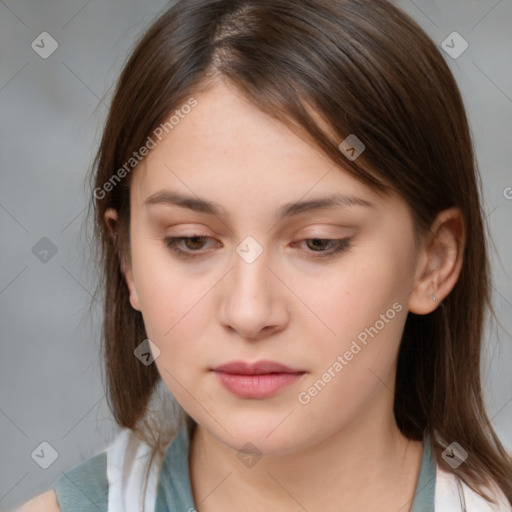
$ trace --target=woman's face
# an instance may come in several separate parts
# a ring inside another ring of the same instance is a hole
[[[250,442],[264,454],[284,454],[314,445],[343,429],[361,428],[365,425],[391,425],[392,417],[395,362],[408,308],[408,300],[416,279],[418,258],[411,215],[404,201],[397,196],[382,198],[278,122],[262,113],[227,85],[218,85],[194,97],[198,104],[172,123],[170,134],[161,140],[134,174],[131,189],[131,265],[126,274],[132,305],[142,313],[149,338],[161,351],[155,362],[164,382],[183,408],[212,435],[235,450]],[[260,377],[250,368],[225,372],[213,370],[230,362],[258,363],[265,359],[289,368],[270,376],[271,367],[260,367]],[[337,196],[337,203],[321,207],[314,203]],[[183,241],[180,237],[202,237]]]

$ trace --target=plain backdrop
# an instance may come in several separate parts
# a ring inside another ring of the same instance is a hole
[[[115,433],[101,382],[99,351],[99,308],[88,310],[94,285],[88,267],[89,248],[83,234],[83,222],[89,200],[83,181],[97,145],[115,80],[136,38],[168,4],[162,1],[134,0],[0,0],[0,313],[1,331],[0,383],[0,510],[5,511],[50,487],[61,473],[104,448]],[[484,364],[484,380],[487,406],[493,424],[507,449],[512,451],[512,303],[511,269],[512,179],[511,165],[512,89],[512,0],[400,0],[397,4],[414,17],[440,47],[447,37],[453,53],[461,51],[467,41],[468,47],[457,59],[442,51],[459,84],[467,108],[483,182],[486,217],[492,238],[493,300],[502,327],[487,330]],[[48,462],[55,459],[47,469],[40,466],[42,449]],[[57,49],[46,58],[40,56],[57,44]]]

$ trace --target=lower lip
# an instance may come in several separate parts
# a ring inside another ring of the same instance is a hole
[[[276,373],[256,375],[233,374],[222,372],[215,372],[222,385],[228,390],[239,397],[248,398],[265,398],[273,395],[282,389],[297,381],[304,373]]]

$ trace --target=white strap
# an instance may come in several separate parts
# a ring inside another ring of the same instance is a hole
[[[157,455],[151,462],[151,468],[148,467],[151,450],[149,446],[137,438],[130,429],[122,429],[107,450],[107,477],[109,485],[108,512],[153,512],[155,507],[157,487],[157,481],[161,457]],[[149,468],[149,474],[145,490],[146,474]]]
[[[512,512],[512,507],[501,490],[495,487],[493,496],[499,502],[498,505],[493,505],[486,500],[459,479],[452,473],[444,470],[436,465],[436,481],[435,504],[435,512],[453,512],[457,511],[466,512]]]

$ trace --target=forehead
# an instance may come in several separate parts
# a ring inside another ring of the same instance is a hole
[[[355,215],[363,214],[375,219],[385,213],[386,218],[410,217],[410,210],[401,197],[394,193],[380,194],[331,160],[312,143],[301,137],[286,125],[257,109],[252,103],[231,87],[221,84],[192,96],[197,105],[185,115],[178,116],[174,111],[169,118],[175,116],[173,128],[151,151],[133,174],[130,195],[134,209],[143,207],[151,197],[171,193],[187,196],[188,205],[201,199],[217,206],[214,215],[234,224],[235,220],[245,226],[260,219],[266,222],[277,222],[289,210],[295,209],[293,203],[313,201],[336,195],[334,202],[345,203],[371,203],[373,208],[344,208],[345,212]],[[200,212],[204,205],[194,209]]]
[[[293,189],[300,194],[313,187],[333,187],[336,180],[337,185],[371,194],[371,189],[352,176],[341,167],[337,166],[313,144],[300,137],[287,126],[259,110],[236,90],[225,84],[218,84],[205,91],[192,95],[197,105],[192,109],[185,109],[188,113],[179,117],[173,113],[168,117],[173,119],[172,127],[162,140],[156,140],[156,146],[137,170],[134,177],[136,188],[148,193],[164,182],[182,181],[181,185],[185,187],[187,182],[201,184],[210,190],[214,186],[227,189],[237,188],[241,193],[244,188],[254,196],[258,190],[264,190],[266,194],[272,193],[272,189]]]

